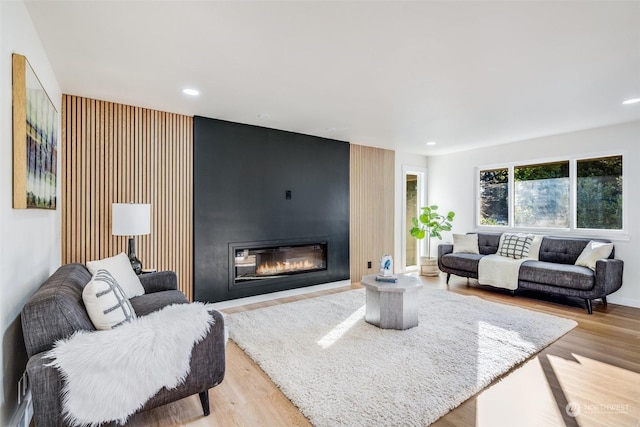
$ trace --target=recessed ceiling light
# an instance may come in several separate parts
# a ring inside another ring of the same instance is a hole
[[[265,113],[262,113],[257,115],[257,118],[262,121],[266,121],[270,119],[271,117],[270,115]]]
[[[634,99],[629,99],[622,102],[622,104],[626,105],[638,103],[640,102],[640,98],[632,98]]]
[[[436,145],[436,142],[434,141],[430,141],[426,143],[426,145],[431,146]]]
[[[191,88],[184,88],[182,92],[187,95],[192,96],[197,96],[200,94],[198,90]]]

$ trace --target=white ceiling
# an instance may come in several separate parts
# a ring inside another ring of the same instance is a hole
[[[620,105],[627,98],[640,97],[640,2],[632,1],[346,1],[47,1],[26,2],[64,93],[190,115],[196,115],[258,125],[348,141],[354,143],[430,155],[627,122],[640,119],[640,104]],[[180,91],[185,87],[198,88],[202,95],[190,99]],[[437,145],[427,148],[426,141],[437,141]]]

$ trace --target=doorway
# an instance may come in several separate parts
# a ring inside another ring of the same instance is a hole
[[[422,168],[403,166],[403,210],[402,221],[403,230],[402,234],[403,238],[402,250],[403,266],[403,271],[411,271],[419,269],[419,260],[424,251],[422,242],[416,239],[410,235],[409,230],[412,225],[412,219],[418,216],[420,208],[426,199],[425,194],[425,181],[426,171]]]

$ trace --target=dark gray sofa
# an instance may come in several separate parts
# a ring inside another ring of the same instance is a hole
[[[67,426],[62,414],[61,391],[64,382],[57,369],[46,365],[52,361],[44,357],[44,353],[52,348],[55,341],[66,338],[79,330],[96,331],[84,307],[82,296],[83,287],[91,280],[91,275],[83,264],[69,264],[61,267],[44,282],[23,308],[21,319],[28,358],[27,371],[32,391],[35,426]],[[211,310],[215,322],[206,337],[193,347],[190,365],[190,373],[182,384],[171,390],[163,388],[142,407],[139,412],[154,408],[198,393],[205,415],[209,415],[209,403],[208,390],[222,382],[225,371],[225,345],[224,322],[221,313]],[[140,275],[140,279],[146,294],[130,299],[137,316],[143,316],[171,304],[189,302],[183,293],[177,289],[177,278],[174,272],[167,271]]]
[[[606,305],[606,296],[618,290],[622,286],[623,261],[615,258],[615,248],[608,259],[597,260],[595,272],[589,268],[573,265],[590,240],[595,240],[609,243],[608,240],[565,237],[553,237],[545,236],[542,240],[538,260],[526,260],[520,267],[518,281],[518,289],[525,289],[580,298],[585,300],[589,314],[592,314],[592,300],[599,299]],[[447,273],[447,284],[451,275],[478,279],[478,262],[484,255],[496,254],[502,233],[478,233],[479,254],[453,253],[453,244],[440,244],[438,248],[438,266],[441,271]]]

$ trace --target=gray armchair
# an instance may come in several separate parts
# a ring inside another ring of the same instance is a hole
[[[96,331],[84,307],[82,296],[83,287],[91,280],[91,273],[81,264],[69,264],[61,267],[44,282],[23,308],[21,318],[25,343],[29,358],[27,369],[34,403],[34,420],[36,426],[67,426],[62,415],[61,391],[64,383],[56,368],[45,366],[52,360],[44,358],[44,353],[52,348],[55,341],[66,338],[79,330]],[[199,394],[205,417],[210,412],[208,390],[222,382],[225,371],[225,347],[224,320],[218,311],[209,311],[215,321],[206,337],[193,347],[190,364],[190,373],[182,384],[171,390],[163,388],[141,408],[141,412],[175,401],[194,394]],[[189,302],[177,288],[177,279],[175,273],[168,271],[141,275],[140,279],[146,294],[130,299],[131,303],[138,316],[143,316],[171,304]]]

